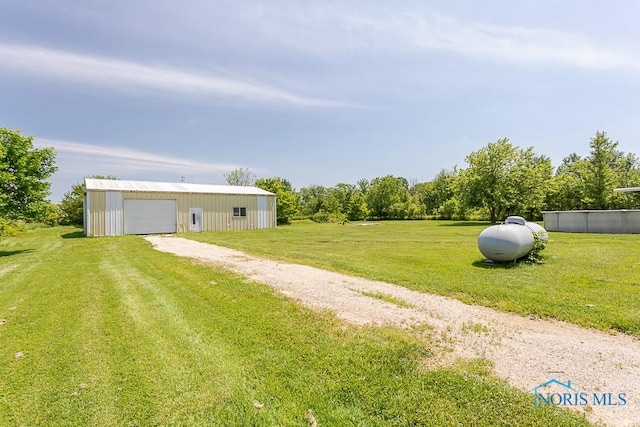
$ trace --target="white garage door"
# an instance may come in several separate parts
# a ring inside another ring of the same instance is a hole
[[[156,200],[124,199],[124,234],[131,234],[175,233],[177,230],[177,213],[175,200]]]

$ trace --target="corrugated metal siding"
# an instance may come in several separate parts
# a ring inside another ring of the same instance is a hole
[[[637,234],[640,233],[640,210],[581,210],[579,211],[547,211],[543,212],[545,228],[550,231],[589,233]]]
[[[83,227],[84,235],[87,236],[89,235],[89,230],[90,218],[89,213],[91,209],[90,205],[89,204],[89,199],[87,193],[85,193],[83,197]]]
[[[265,228],[269,228],[268,216],[267,201],[266,197],[262,196],[258,196],[257,199],[258,221],[258,228],[260,229]]]
[[[88,214],[89,218],[88,225],[88,236],[104,236],[106,231],[105,222],[105,217],[106,203],[105,192],[93,191],[88,191],[87,194],[90,209]]]
[[[161,193],[123,192],[123,199],[147,199],[151,200],[166,199],[175,199],[177,203],[178,217],[178,233],[189,231],[189,207],[203,207],[203,218],[202,223],[203,231],[220,230],[236,230],[257,229],[259,224],[257,195],[228,195]],[[267,210],[266,214],[267,228],[274,228],[276,223],[275,204],[275,196],[262,196],[267,198]],[[246,207],[248,216],[240,218],[233,217],[233,207]]]
[[[123,198],[121,192],[105,192],[105,236],[114,236],[123,234]]]

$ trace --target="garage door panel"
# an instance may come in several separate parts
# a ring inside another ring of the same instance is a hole
[[[134,199],[124,199],[124,234],[144,234],[167,233],[173,233],[177,232],[177,212],[175,200],[156,200]]]

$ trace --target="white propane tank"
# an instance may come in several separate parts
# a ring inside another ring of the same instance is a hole
[[[515,224],[524,225],[526,224],[526,220],[522,217],[520,216],[509,216],[505,219],[505,223],[510,224]]]
[[[488,259],[499,262],[512,261],[516,260],[526,255],[533,250],[534,244],[534,239],[532,230],[527,227],[516,223],[507,223],[498,225],[491,226],[481,232],[478,238],[478,247],[481,253]]]
[[[505,223],[510,224],[516,224],[523,225],[530,229],[534,235],[538,237],[542,242],[547,243],[549,238],[547,231],[543,227],[536,223],[527,221],[521,216],[510,216],[505,219]]]
[[[542,242],[547,243],[549,239],[548,233],[545,228],[536,223],[526,221],[525,226],[531,230],[534,235],[538,236],[538,237]]]

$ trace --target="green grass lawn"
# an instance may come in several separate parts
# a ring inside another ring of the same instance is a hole
[[[306,309],[260,285],[248,283],[233,274],[153,250],[141,237],[83,238],[77,228],[40,229],[0,242],[0,319],[6,320],[0,326],[0,425],[205,425],[308,426],[307,412],[310,408],[320,426],[459,425],[491,426],[504,425],[574,426],[586,424],[582,417],[552,407],[533,408],[532,396],[516,390],[491,376],[482,362],[473,362],[450,369],[425,370],[425,362],[434,357],[429,342],[420,341],[407,332],[384,328],[364,328],[347,325],[331,316]],[[319,245],[317,233],[335,233],[330,227],[293,227],[263,234],[270,241],[308,234],[310,246]],[[351,232],[377,233],[381,231],[344,228],[326,240],[345,239]],[[402,230],[402,226],[389,224],[388,229]],[[416,224],[405,230],[417,234]],[[353,236],[353,241],[372,235]]]
[[[395,283],[415,290],[454,297],[468,303],[479,304],[517,313],[559,319],[603,330],[614,330],[640,336],[640,235],[622,235],[551,233],[548,247],[543,252],[545,263],[541,265],[510,264],[499,266],[486,265],[477,247],[477,236],[490,224],[467,222],[433,221],[391,221],[372,226],[301,223],[275,229],[243,232],[216,232],[186,235],[193,239],[227,246],[263,256],[312,265],[359,276]]]

